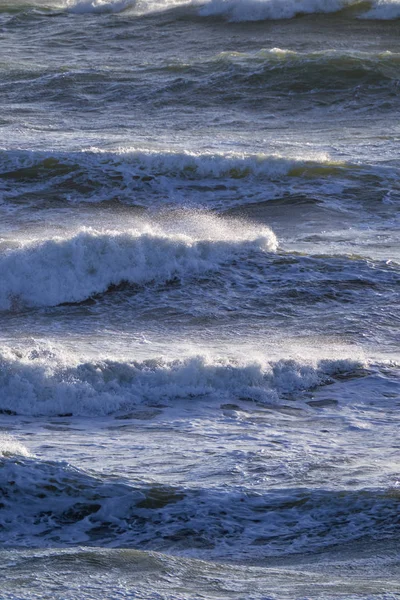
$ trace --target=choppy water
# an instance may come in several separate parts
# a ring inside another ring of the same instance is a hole
[[[0,429],[0,599],[258,599],[400,599],[399,488],[400,326],[399,152],[400,2],[396,0],[211,0],[206,2],[142,0],[0,0]]]

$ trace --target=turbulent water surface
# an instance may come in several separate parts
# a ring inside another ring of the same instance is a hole
[[[400,598],[400,490],[398,429],[400,422],[400,257],[399,214],[400,1],[391,0],[0,0],[0,539],[0,596],[2,600],[177,599],[382,599]]]

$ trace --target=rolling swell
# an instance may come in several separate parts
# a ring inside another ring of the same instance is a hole
[[[361,362],[348,360],[321,360],[315,363],[286,360],[242,363],[223,359],[209,359],[204,356],[189,356],[180,360],[152,359],[141,361],[117,361],[105,360],[97,362],[71,363],[63,354],[46,351],[34,351],[26,353],[4,349],[0,356],[0,411],[4,414],[45,415],[51,416],[60,415],[100,416],[115,413],[128,413],[141,404],[161,405],[206,398],[219,402],[230,402],[241,399],[254,401],[269,405],[278,403],[282,398],[294,396],[299,399],[303,393],[318,386],[333,382],[336,377],[345,374],[356,375],[364,372]]]
[[[307,551],[320,551],[333,545],[344,544],[362,538],[373,541],[395,538],[398,531],[399,493],[395,490],[386,489],[341,490],[288,488],[259,492],[245,488],[230,490],[214,488],[192,488],[142,483],[130,484],[97,477],[63,463],[49,462],[20,457],[1,459],[0,482],[2,508],[0,519],[0,544],[9,547],[38,547],[75,545],[121,547],[179,552],[209,559],[228,558],[252,559],[286,555]]]
[[[124,232],[84,229],[68,237],[61,237],[24,243],[20,243],[20,247],[3,251],[0,255],[0,276],[2,283],[0,294],[0,309],[16,311],[29,307],[46,306],[80,302],[125,282],[139,286],[152,283],[164,283],[177,278],[182,279],[217,270],[223,263],[255,251],[274,251],[278,245],[271,229],[226,221],[213,217],[199,214],[180,222],[181,233],[174,232],[174,226],[163,227],[144,222],[135,228]]]
[[[321,102],[326,93],[325,102],[331,106],[336,102],[343,102],[351,100],[352,94],[357,94],[357,106],[349,107],[360,111],[368,105],[375,107],[374,96],[383,97],[388,103],[388,108],[394,104],[399,79],[400,55],[389,51],[377,53],[356,51],[348,52],[328,49],[316,52],[299,52],[278,48],[271,48],[252,52],[224,52],[199,62],[191,62],[167,64],[157,70],[159,77],[166,78],[162,94],[169,90],[173,90],[178,101],[185,96],[184,86],[188,86],[190,91],[188,102],[205,105],[217,96],[222,96],[227,104],[238,104],[248,107],[272,104],[267,93],[279,94],[281,109],[291,106],[290,95],[295,93],[311,95],[308,101]],[[148,76],[150,81],[152,74],[150,70]],[[206,86],[208,94],[203,94]],[[313,98],[318,92],[318,98]],[[283,94],[286,99],[283,103]]]
[[[254,54],[240,53],[227,53],[219,58],[234,66],[235,71],[230,73],[234,82],[237,75],[240,84],[251,86],[256,84],[265,83],[267,89],[277,89],[288,92],[309,92],[319,90],[338,90],[354,89],[355,86],[364,85],[368,86],[369,93],[373,92],[373,86],[388,86],[391,81],[396,84],[399,78],[400,55],[396,53],[384,52],[375,54],[364,52],[343,53],[329,50],[319,52],[303,53],[277,48],[269,50],[261,50]]]
[[[387,104],[381,103],[380,109],[390,110],[396,103],[400,58],[398,53],[341,52],[328,49],[318,52],[299,52],[278,48],[271,48],[252,52],[225,52],[198,60],[177,61],[163,60],[156,65],[139,63],[133,68],[123,64],[117,64],[112,71],[101,63],[94,68],[68,67],[62,64],[57,68],[50,68],[46,65],[2,64],[3,79],[0,85],[0,90],[19,102],[23,101],[33,103],[42,101],[67,108],[74,108],[77,94],[84,104],[89,96],[91,110],[103,114],[105,102],[111,113],[123,114],[125,109],[135,106],[141,111],[143,101],[160,110],[166,109],[172,100],[177,106],[211,108],[222,98],[227,105],[253,109],[262,106],[273,106],[274,102],[267,94],[278,95],[282,109],[293,110],[293,102],[290,95],[294,93],[306,94],[308,102],[321,103],[323,99],[330,107],[336,102],[343,103],[352,99],[352,95],[357,94],[357,103],[348,107],[360,111],[368,105],[373,109],[376,105],[375,99],[384,98]]]

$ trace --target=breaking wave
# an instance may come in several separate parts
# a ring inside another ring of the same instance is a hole
[[[173,402],[180,399],[187,400],[208,397],[220,401],[249,400],[267,404],[279,402],[280,398],[296,395],[300,398],[302,393],[317,386],[333,382],[336,375],[356,373],[362,368],[361,362],[349,360],[321,360],[315,363],[286,360],[243,363],[225,359],[209,359],[204,356],[189,356],[180,360],[152,359],[141,361],[119,361],[105,360],[96,362],[70,363],[59,353],[35,350],[25,353],[5,349],[0,355],[0,410],[6,414],[43,415],[103,415],[119,412],[128,412],[141,403],[157,405]]]
[[[19,247],[5,250],[0,254],[0,278],[2,282],[0,293],[0,309],[17,311],[26,307],[53,306],[64,303],[77,303],[104,292],[111,287],[126,283],[140,286],[151,283],[165,283],[175,279],[193,278],[197,275],[217,270],[223,263],[255,251],[275,251],[277,246],[276,238],[270,228],[226,220],[200,213],[192,215],[174,213],[172,222],[161,226],[139,221],[134,229],[128,229],[124,232],[116,231],[83,229],[69,237],[59,237],[19,243]]]

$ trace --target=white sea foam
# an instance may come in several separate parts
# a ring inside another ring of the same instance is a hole
[[[119,411],[127,411],[143,403],[158,404],[173,403],[179,400],[192,401],[206,397],[219,401],[246,399],[268,404],[280,402],[280,398],[290,395],[300,398],[303,391],[331,382],[334,375],[357,371],[362,365],[359,361],[338,359],[300,362],[295,360],[259,361],[245,361],[211,358],[204,356],[188,356],[178,360],[152,359],[141,361],[119,361],[105,360],[94,362],[75,362],[59,352],[55,353],[40,349],[25,353],[4,349],[0,356],[0,410],[27,415],[104,415]]]
[[[20,242],[18,248],[3,251],[0,255],[0,310],[18,310],[27,306],[52,306],[67,302],[80,302],[96,294],[104,292],[111,286],[127,282],[138,286],[153,282],[164,283],[176,278],[184,279],[218,269],[221,264],[252,251],[274,251],[277,246],[276,237],[269,228],[221,219],[217,217],[200,213],[191,214],[175,212],[170,220],[162,225],[136,221],[133,228],[119,231],[84,229],[65,237],[54,237],[43,240]]]
[[[0,434],[0,457],[6,457],[18,455],[27,457],[31,455],[30,454],[26,447],[13,437],[9,435],[4,434]]]

